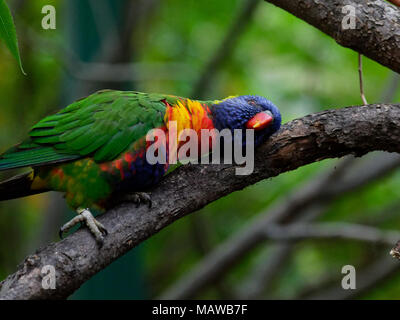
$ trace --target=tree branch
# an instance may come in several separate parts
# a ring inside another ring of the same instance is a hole
[[[189,165],[181,167],[165,178],[153,191],[152,196],[154,207],[150,210],[144,206],[136,209],[133,204],[121,204],[100,217],[99,221],[103,223],[110,232],[102,248],[98,248],[95,241],[87,230],[79,230],[62,241],[50,244],[31,255],[18,267],[18,271],[3,281],[0,286],[0,299],[66,298],[92,276],[134,247],[176,220],[228,194],[260,181],[313,162],[328,158],[339,157],[349,154],[361,155],[374,150],[380,150],[392,152],[400,152],[400,105],[390,105],[386,104],[330,110],[310,115],[285,124],[278,133],[273,136],[256,151],[255,158],[255,168],[253,174],[246,176],[235,176],[235,165]],[[55,266],[57,278],[57,286],[55,290],[44,290],[41,285],[42,278],[41,270],[44,265]]]
[[[289,12],[312,25],[333,38],[338,43],[343,46],[354,50],[399,73],[400,73],[400,37],[400,12],[398,8],[382,0],[369,1],[367,5],[364,0],[304,0],[300,1],[286,0],[265,0]],[[342,9],[347,5],[353,6],[356,10],[356,25],[355,29],[342,29],[342,22],[347,13],[343,13]]]
[[[400,239],[400,232],[398,231],[386,230],[384,231],[377,228],[358,224],[346,223],[295,223],[288,226],[270,225],[265,229],[264,235],[266,239],[278,241],[294,241],[320,239],[335,239],[354,240],[364,242],[369,242],[391,246]]]

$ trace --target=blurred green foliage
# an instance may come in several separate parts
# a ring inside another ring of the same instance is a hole
[[[261,1],[247,29],[233,51],[229,53],[220,69],[210,76],[210,89],[205,98],[218,98],[239,94],[256,94],[268,97],[280,108],[285,122],[304,115],[326,109],[360,104],[356,53],[341,47],[333,40],[302,21],[276,7]],[[17,66],[5,58],[8,53],[0,49],[0,152],[23,139],[31,126],[44,115],[58,108],[66,69],[65,54],[65,31],[70,21],[64,11],[64,2],[54,0],[25,1],[23,5],[16,1],[10,1],[11,7],[19,5],[14,12],[27,78],[20,73]],[[205,253],[241,229],[250,219],[263,212],[277,201],[284,201],[288,193],[301,187],[324,170],[332,167],[338,160],[327,160],[306,166],[232,194],[209,205],[199,212],[179,220],[144,243],[141,248],[145,267],[145,275],[151,296],[158,295],[202,259]],[[190,95],[193,85],[209,58],[220,44],[242,1],[186,1],[170,0],[157,3],[149,19],[140,23],[133,34],[134,62],[172,66],[179,63],[179,75],[171,74],[170,78],[156,75],[138,75],[135,90],[167,93],[185,96]],[[296,245],[294,252],[268,295],[278,298],[293,298],[305,287],[318,284],[321,279],[333,274],[339,275],[344,264],[365,265],[370,257],[378,254],[383,249],[372,244],[329,240],[323,241],[305,241]],[[49,195],[40,195],[29,198],[0,203],[0,280],[10,273],[39,240],[37,240],[49,199]],[[382,209],[395,202],[400,185],[400,173],[396,172],[380,181],[339,199],[330,206],[320,221],[376,222]],[[364,75],[365,91],[369,102],[379,102],[391,76],[389,70],[364,57]],[[265,253],[265,247],[252,252],[221,280],[229,288],[235,288],[248,276],[254,265]],[[400,280],[397,276],[361,297],[384,299],[397,298],[400,294]],[[41,30],[41,6],[52,3],[57,9],[57,30]],[[400,227],[399,215],[394,214],[377,225],[383,228],[396,229]],[[217,285],[203,292],[198,298],[224,298]],[[195,231],[198,217],[204,228],[199,236]],[[400,90],[396,91],[395,102],[400,100]],[[57,228],[53,228],[51,237],[56,238]],[[6,178],[11,173],[1,173],[0,178]]]
[[[11,13],[7,5],[4,0],[0,0],[0,22],[1,20],[0,29],[0,39],[2,39],[8,48],[11,53],[17,61],[20,67],[22,72],[25,74],[23,69],[21,60],[19,50],[15,27]]]

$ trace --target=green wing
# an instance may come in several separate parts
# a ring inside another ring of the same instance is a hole
[[[113,160],[124,151],[135,141],[145,136],[149,130],[163,126],[165,107],[163,100],[173,103],[180,98],[165,95],[105,90],[96,93],[88,97],[75,102],[59,112],[45,118],[33,126],[29,134],[30,138],[19,145],[9,150],[0,157],[0,170],[22,167],[44,165],[70,161],[84,157],[91,156],[97,162],[101,162]]]

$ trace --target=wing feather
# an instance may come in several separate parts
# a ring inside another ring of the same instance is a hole
[[[93,156],[96,162],[110,161],[116,158],[136,141],[144,137],[149,130],[163,125],[165,110],[164,99],[172,99],[171,96],[134,92],[108,91],[98,92],[84,99],[79,100],[53,115],[46,117],[33,126],[29,134],[30,138],[19,145],[9,150],[0,157],[0,170],[27,166],[44,165],[70,161],[84,157]]]

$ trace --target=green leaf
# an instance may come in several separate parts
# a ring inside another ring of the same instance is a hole
[[[0,0],[0,39],[3,39],[6,45],[14,57],[17,61],[23,74],[26,75],[23,69],[21,59],[20,57],[18,44],[15,27],[11,13],[7,5],[4,0]]]

